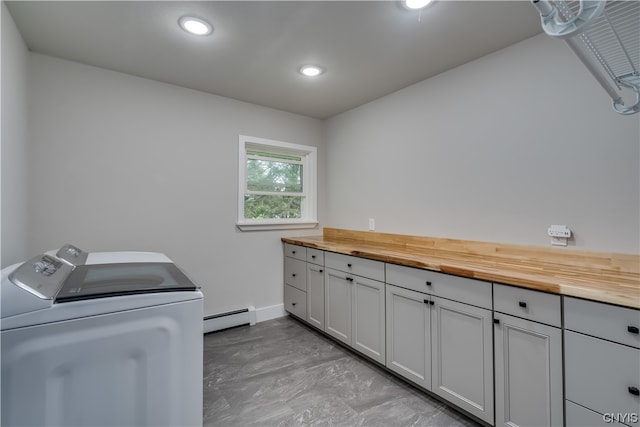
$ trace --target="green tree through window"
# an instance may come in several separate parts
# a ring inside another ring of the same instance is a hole
[[[303,167],[301,157],[283,155],[272,153],[253,151],[247,151],[247,192],[245,196],[245,219],[262,219],[273,218],[277,219],[290,218],[301,218],[302,214],[301,206],[303,195]]]

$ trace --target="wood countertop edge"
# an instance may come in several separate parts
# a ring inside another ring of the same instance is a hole
[[[556,263],[550,270],[536,272],[535,266],[531,267],[531,272],[514,271],[512,266],[507,263],[489,256],[486,257],[489,265],[475,266],[469,262],[437,259],[433,257],[419,255],[412,249],[410,254],[402,254],[403,248],[399,247],[388,250],[361,242],[348,242],[324,241],[321,236],[314,237],[282,237],[282,242],[296,245],[410,267],[450,274],[473,279],[510,285],[540,291],[617,305],[630,308],[640,309],[640,276],[632,275],[622,275],[614,277],[606,272],[596,269],[585,273],[594,277],[601,283],[600,287],[589,286],[578,282],[579,269],[568,267],[564,269]],[[527,263],[523,262],[518,268],[525,268]],[[605,285],[612,289],[601,289]],[[638,297],[633,299],[634,290]],[[540,277],[543,273],[548,277]]]

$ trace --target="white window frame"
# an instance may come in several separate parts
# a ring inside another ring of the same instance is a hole
[[[238,158],[239,162],[238,199],[238,219],[236,225],[241,231],[260,230],[293,229],[314,228],[318,225],[317,216],[317,151],[316,147],[254,137],[243,135],[239,135],[239,141]],[[244,200],[247,184],[247,150],[257,150],[298,156],[302,158],[303,172],[303,183],[302,218],[296,219],[246,219],[244,212]]]

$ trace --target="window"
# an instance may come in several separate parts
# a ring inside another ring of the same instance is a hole
[[[297,228],[311,228],[317,225],[316,200],[316,175],[317,151],[316,147],[288,143],[241,135],[239,139],[239,169],[238,226],[241,230]]]

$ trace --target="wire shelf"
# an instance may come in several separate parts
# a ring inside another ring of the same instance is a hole
[[[531,0],[541,13],[542,25],[546,33],[553,37],[564,39],[613,99],[614,110],[622,114],[632,114],[640,111],[640,1],[634,0],[608,1],[588,0],[575,1],[561,0]],[[627,106],[623,97],[629,91],[635,95],[635,104]]]

